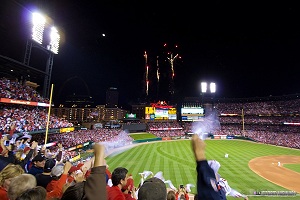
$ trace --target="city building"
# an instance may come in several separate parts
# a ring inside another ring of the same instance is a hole
[[[116,120],[123,119],[127,116],[125,115],[130,113],[130,112],[126,110],[124,110],[120,108],[104,108],[104,113],[105,113],[104,117],[104,121]]]
[[[132,105],[132,113],[136,114],[136,118],[143,119],[145,119],[145,109],[146,105],[144,104],[139,104],[135,105]]]
[[[87,122],[91,123],[95,123],[99,122],[104,121],[105,117],[105,106],[103,105],[98,105],[94,108],[70,107],[65,107],[64,105],[60,105],[59,107],[51,109],[51,113],[61,118],[67,119],[69,121],[75,124],[87,123]]]
[[[110,87],[106,92],[106,108],[117,108],[118,106],[118,99],[119,93],[117,89],[118,88]]]

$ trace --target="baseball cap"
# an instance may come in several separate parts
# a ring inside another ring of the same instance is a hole
[[[44,155],[40,154],[36,155],[32,160],[32,162],[38,161],[42,162],[40,161],[46,160],[46,157]]]
[[[64,165],[60,164],[56,165],[56,166],[52,168],[51,172],[51,176],[54,177],[58,177],[62,175],[64,171]]]
[[[45,173],[51,172],[51,171],[55,165],[56,163],[57,162],[53,159],[47,159],[44,166],[44,172],[47,172]]]

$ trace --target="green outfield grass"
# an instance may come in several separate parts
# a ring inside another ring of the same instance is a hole
[[[300,173],[300,164],[285,164],[283,165],[284,167],[297,172]]]
[[[258,197],[250,196],[256,191],[287,191],[287,189],[272,183],[259,176],[250,170],[248,163],[251,159],[262,156],[281,155],[295,155],[300,156],[300,150],[286,148],[240,140],[206,140],[206,153],[207,159],[213,159],[217,160],[221,163],[221,167],[219,171],[222,176],[228,180],[230,186],[238,191],[248,195],[250,199],[282,199],[286,200],[291,199],[300,199],[300,196],[292,197]],[[115,168],[121,166],[127,168],[134,178],[135,186],[139,184],[140,180],[139,173],[145,170],[149,170],[155,173],[162,171],[163,175],[166,180],[170,179],[175,186],[191,183],[196,185],[196,166],[193,154],[191,148],[190,140],[177,140],[179,141],[161,142],[152,142],[133,147],[123,152],[109,156],[106,159],[111,171]],[[298,171],[300,165],[289,165],[290,169]],[[192,188],[192,193],[196,193],[196,188]],[[224,157],[225,153],[229,154],[228,158]],[[228,199],[235,199],[229,196]]]

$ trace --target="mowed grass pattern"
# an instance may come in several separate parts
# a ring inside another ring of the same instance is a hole
[[[214,159],[219,161],[221,165],[219,172],[222,176],[228,180],[230,186],[238,191],[248,195],[250,199],[279,199],[284,198],[285,200],[292,199],[300,199],[300,196],[294,197],[257,197],[252,196],[255,191],[260,191],[264,190],[271,191],[286,191],[287,189],[283,188],[268,181],[253,172],[248,166],[248,162],[252,159],[257,157],[275,155],[295,155],[300,156],[300,150],[286,148],[240,140],[206,140],[206,155],[207,159]],[[139,173],[145,170],[149,170],[155,173],[162,171],[165,179],[172,181],[173,185],[177,187],[181,184],[186,184],[191,183],[196,185],[196,165],[191,148],[191,140],[176,140],[178,141],[152,142],[133,147],[123,152],[110,156],[106,158],[108,164],[111,171],[117,167],[121,166],[127,168],[134,178],[135,187],[139,185],[140,179]],[[196,187],[191,189],[194,194],[197,192]],[[229,154],[229,158],[225,158],[225,153]],[[228,199],[235,199],[229,196]]]

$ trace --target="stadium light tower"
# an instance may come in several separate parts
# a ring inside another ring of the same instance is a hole
[[[52,71],[53,61],[54,54],[58,54],[60,35],[58,34],[58,30],[54,27],[51,28],[50,37],[50,41],[49,45],[44,46],[46,45],[43,44],[44,32],[46,24],[46,18],[42,15],[38,13],[33,13],[32,16],[32,32],[31,39],[28,39],[27,41],[24,59],[23,62],[24,64],[29,66],[30,64],[30,60],[32,47],[36,47],[48,54],[48,59],[46,63],[45,77],[44,80],[43,95],[44,97],[49,98],[50,88],[50,84]]]
[[[201,103],[204,108],[204,94],[208,92],[211,94],[212,94],[212,98],[213,100],[214,95],[216,91],[216,83],[212,82],[209,85],[209,91],[208,88],[208,83],[206,82],[201,82]],[[214,106],[214,102],[212,101],[212,110]]]

